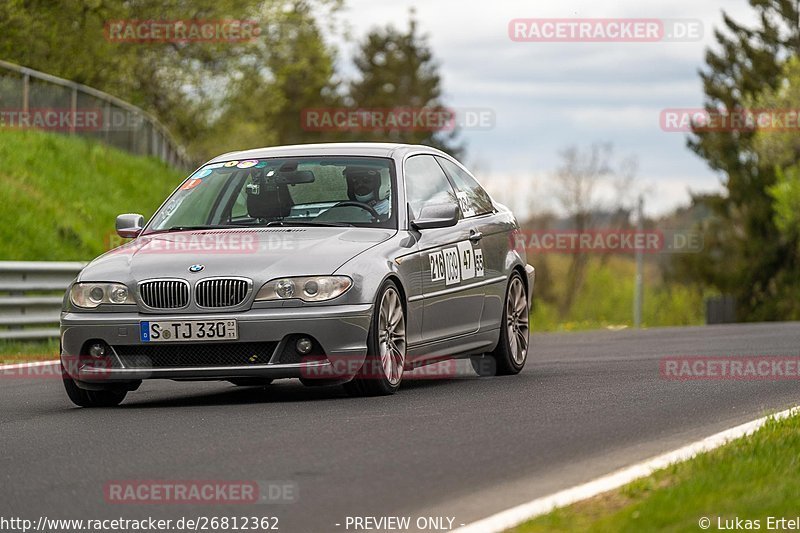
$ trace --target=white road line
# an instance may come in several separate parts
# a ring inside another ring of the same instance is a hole
[[[771,416],[764,417],[721,432],[673,451],[669,452],[580,485],[516,506],[455,530],[455,533],[491,533],[500,532],[518,525],[528,520],[547,513],[556,508],[566,506],[618,488],[640,478],[645,477],[672,464],[690,459],[699,454],[719,447],[732,440],[752,434],[772,418],[781,419],[800,413],[800,405]]]
[[[59,360],[51,360],[49,361],[41,361],[25,363],[9,364],[4,365],[0,365],[0,372],[3,372],[5,370],[11,370],[27,368],[43,366],[54,365],[59,363]]]

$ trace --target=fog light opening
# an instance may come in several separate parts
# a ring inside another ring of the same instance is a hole
[[[312,351],[313,347],[313,343],[310,339],[305,337],[301,337],[301,338],[297,340],[295,347],[297,352],[302,355],[307,355]]]
[[[91,344],[88,351],[91,357],[99,359],[104,357],[108,355],[109,351],[106,344],[101,342],[97,342]]]

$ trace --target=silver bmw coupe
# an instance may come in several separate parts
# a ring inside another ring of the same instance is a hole
[[[535,271],[527,262],[524,248],[515,245],[519,225],[510,211],[494,201],[459,161],[433,148],[401,144],[355,143],[275,147],[224,154],[201,166],[174,191],[148,222],[139,214],[122,214],[115,221],[118,236],[132,240],[90,262],[66,292],[61,318],[61,360],[66,392],[75,404],[86,407],[117,405],[146,379],[223,380],[238,385],[266,385],[278,378],[300,378],[305,385],[341,384],[353,395],[383,395],[397,392],[406,370],[457,358],[469,358],[479,375],[517,374],[526,363],[529,341],[529,314]]]

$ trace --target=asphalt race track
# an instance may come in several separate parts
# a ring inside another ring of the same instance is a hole
[[[795,381],[669,381],[659,375],[659,358],[678,355],[800,355],[800,323],[779,323],[624,331],[534,335],[532,353],[523,374],[513,377],[408,381],[394,397],[350,399],[338,388],[305,388],[296,380],[279,382],[268,389],[234,387],[226,383],[147,382],[117,409],[74,409],[57,379],[5,379],[0,382],[0,462],[0,515],[27,518],[171,518],[208,516],[277,516],[283,532],[345,531],[346,516],[453,516],[455,527],[509,507],[591,479],[735,425],[800,403],[800,385]],[[295,482],[299,491],[297,503],[246,505],[212,505],[110,504],[104,500],[104,486],[114,480],[278,480]]]

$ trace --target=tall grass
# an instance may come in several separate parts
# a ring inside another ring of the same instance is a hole
[[[537,272],[536,287],[534,291],[534,305],[531,316],[533,331],[568,331],[601,328],[627,327],[633,325],[633,309],[635,278],[635,262],[632,256],[590,257],[583,284],[571,309],[563,320],[559,315],[556,303],[565,292],[567,270],[570,256],[552,254],[547,256],[530,257],[529,261],[535,266],[546,261],[546,267]],[[700,325],[704,323],[704,295],[701,291],[681,285],[667,284],[661,279],[657,265],[652,261],[645,262],[642,321],[644,327],[665,326]],[[547,298],[538,297],[539,292],[547,294]]]

